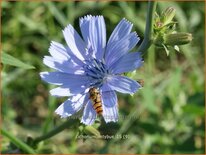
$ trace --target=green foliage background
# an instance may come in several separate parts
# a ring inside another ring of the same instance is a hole
[[[103,139],[88,138],[86,139],[75,139],[79,124],[69,126],[66,130],[46,141],[40,143],[34,149],[39,153],[147,153],[204,153],[205,146],[204,142],[205,134],[205,111],[204,104],[205,100],[204,79],[204,53],[205,49],[204,40],[205,29],[204,16],[205,18],[204,2],[158,2],[158,12],[163,11],[166,7],[171,6],[177,9],[175,19],[178,23],[177,27],[179,31],[192,33],[194,38],[191,44],[180,47],[180,53],[172,51],[168,58],[163,49],[151,46],[144,58],[144,66],[129,75],[135,79],[144,79],[145,83],[144,88],[140,90],[133,96],[118,94],[120,119],[118,123],[100,124],[95,124],[102,135],[110,135],[123,136],[123,138]],[[78,21],[80,17],[88,14],[97,15],[104,15],[107,28],[107,36],[109,36],[117,23],[124,17],[134,24],[133,30],[137,31],[142,41],[144,32],[146,14],[147,2],[71,2],[7,2],[5,1],[1,3],[2,10],[1,17],[1,35],[2,51],[6,52],[16,58],[28,64],[35,66],[35,69],[28,70],[4,64],[1,76],[2,80],[2,127],[19,139],[26,142],[28,136],[35,138],[40,135],[46,133],[65,121],[54,114],[54,111],[65,98],[56,98],[49,95],[48,91],[52,86],[41,81],[39,76],[39,72],[49,70],[42,62],[43,55],[48,55],[48,49],[51,39],[65,44],[61,30],[70,23],[79,31]],[[5,137],[2,138],[2,153],[25,153],[21,149],[13,145],[12,141]]]

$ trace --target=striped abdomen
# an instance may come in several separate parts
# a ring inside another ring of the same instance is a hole
[[[94,110],[95,108],[96,113],[102,115],[103,111],[101,97],[100,93],[98,89],[93,87],[94,88],[90,88],[89,92],[90,96],[90,99],[93,105]]]

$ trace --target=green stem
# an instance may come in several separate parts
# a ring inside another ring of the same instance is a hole
[[[140,53],[141,51],[143,56],[147,51],[147,50],[150,46],[152,42],[153,29],[154,15],[156,8],[157,2],[155,1],[149,1],[148,4],[147,14],[146,23],[144,38],[144,39],[140,46],[138,50]]]
[[[32,154],[36,154],[36,153],[32,148],[22,141],[14,136],[15,135],[10,134],[9,132],[3,129],[1,129],[1,131],[2,135],[3,135],[8,138],[9,138],[11,142],[21,149],[27,153]]]
[[[59,126],[50,131],[51,132],[46,133],[43,135],[39,137],[38,137],[32,141],[34,142],[32,143],[36,144],[49,138],[59,133],[65,129],[72,126],[75,122],[73,121],[75,120],[70,119],[68,120]]]

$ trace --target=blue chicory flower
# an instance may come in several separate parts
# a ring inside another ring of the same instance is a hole
[[[137,82],[120,74],[134,70],[142,65],[143,63],[140,52],[128,52],[133,49],[138,42],[139,38],[136,33],[131,31],[133,25],[125,19],[121,20],[112,33],[106,45],[106,28],[103,16],[94,16],[88,15],[80,19],[80,27],[83,39],[80,36],[70,24],[62,31],[67,44],[67,46],[63,46],[62,44],[52,41],[49,50],[50,56],[45,56],[43,60],[44,64],[56,70],[55,72],[41,72],[40,75],[43,80],[52,84],[58,85],[57,88],[50,90],[51,95],[61,97],[66,96],[70,97],[54,111],[63,118],[68,117],[83,109],[83,114],[81,122],[87,125],[93,124],[97,116],[97,114],[93,107],[91,100],[89,98],[89,89],[93,87],[98,88],[101,95],[103,112],[102,114],[106,123],[113,121],[115,123],[118,119],[118,105],[117,96],[115,91],[123,93],[133,94],[142,86]]]

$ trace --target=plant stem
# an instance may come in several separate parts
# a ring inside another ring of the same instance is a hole
[[[7,131],[3,129],[1,129],[1,131],[2,135],[3,135],[8,138],[9,138],[11,142],[24,151],[26,152],[24,153],[35,154],[37,153],[28,145],[19,139],[15,137],[15,136],[11,134]]]
[[[67,126],[71,127],[74,123],[74,120],[70,119],[68,120],[59,126],[55,128],[49,132],[44,134],[44,135],[41,136],[36,138],[36,139],[33,140],[33,143],[36,144],[40,142],[41,141],[43,141],[59,133],[65,129],[69,127]]]
[[[142,56],[143,55],[147,52],[147,50],[150,46],[152,42],[153,29],[154,15],[156,8],[157,2],[155,1],[149,1],[148,4],[147,14],[146,23],[144,38],[144,39],[140,46],[138,50],[138,52],[142,52]]]

